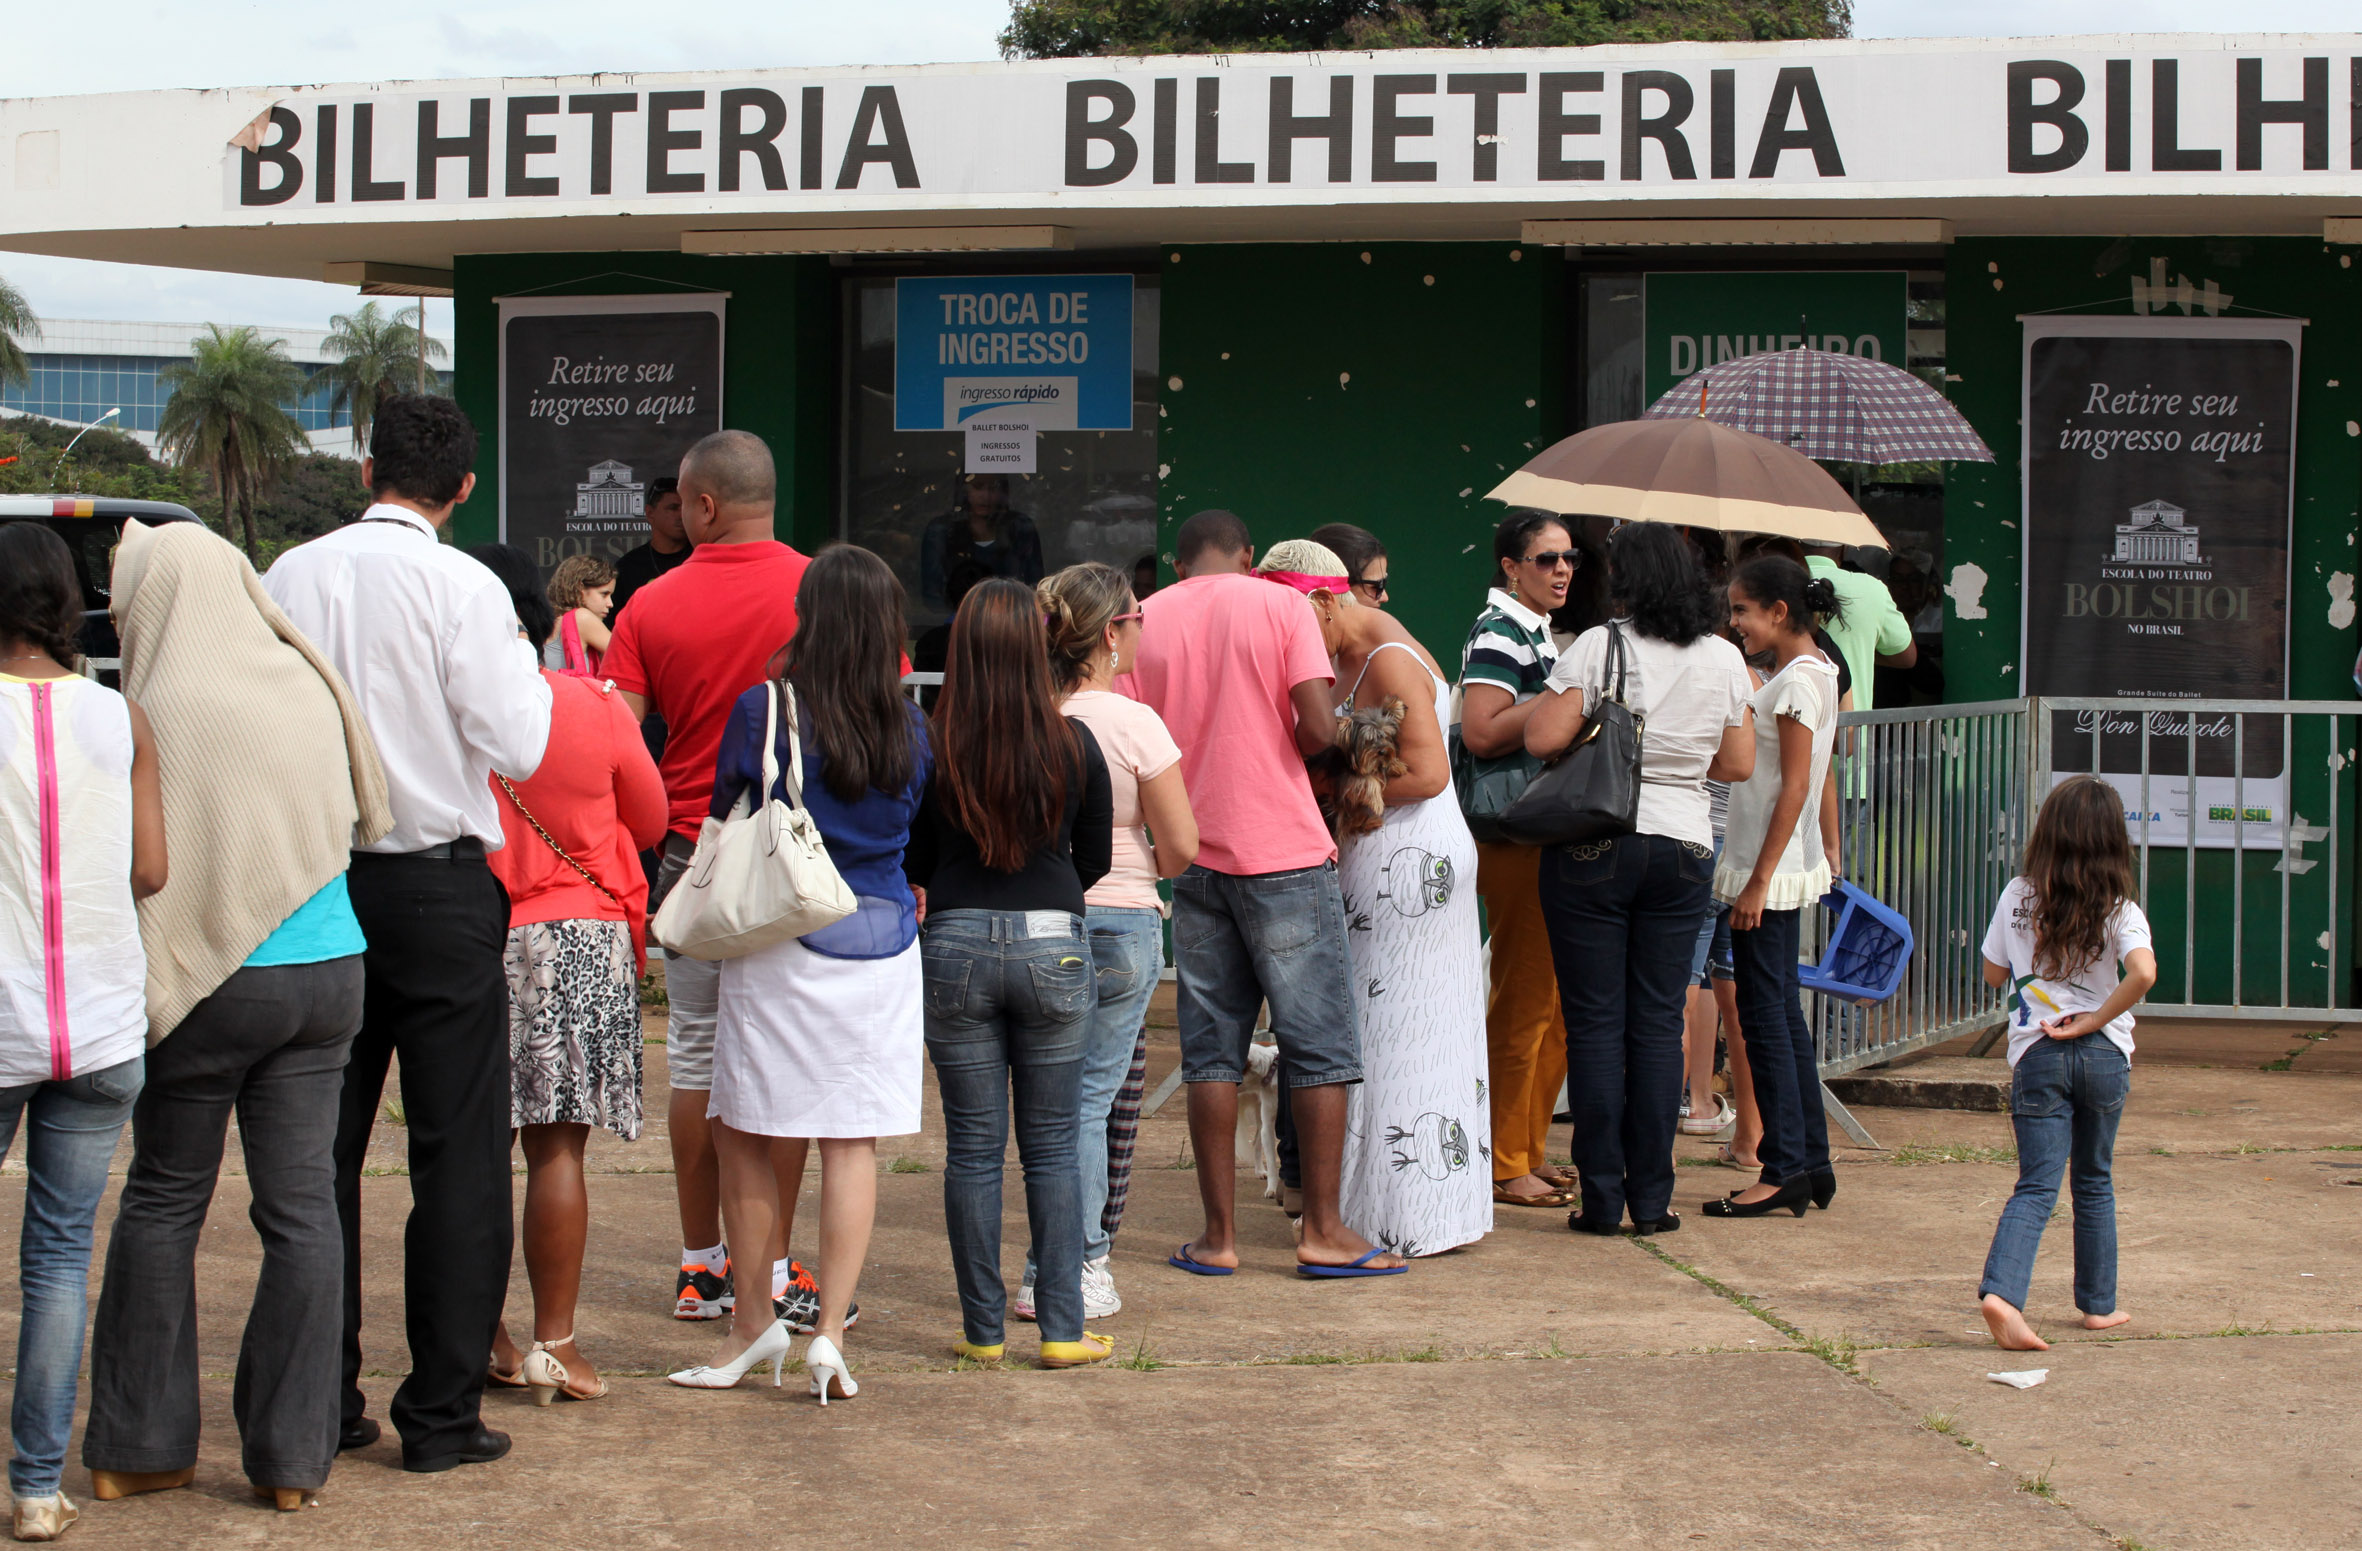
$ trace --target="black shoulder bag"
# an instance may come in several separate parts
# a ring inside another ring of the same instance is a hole
[[[1497,819],[1503,838],[1522,844],[1544,846],[1580,843],[1634,832],[1642,775],[1643,725],[1626,704],[1627,648],[1620,624],[1611,622],[1606,668],[1613,687],[1590,714],[1569,748],[1543,768]]]

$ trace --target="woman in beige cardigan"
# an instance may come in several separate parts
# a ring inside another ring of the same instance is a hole
[[[283,1510],[304,1506],[325,1480],[337,1453],[343,1254],[331,1164],[343,1070],[362,1013],[362,937],[344,887],[350,845],[380,836],[391,823],[379,759],[344,683],[268,597],[240,551],[197,524],[129,524],[115,558],[111,605],[122,640],[123,685],[147,710],[160,752],[164,808],[175,843],[170,882],[138,907],[147,960],[148,1080],[133,1114],[135,1151],[110,1244],[92,1348],[92,1407],[83,1450],[99,1500],[185,1485],[195,1476],[200,1405],[193,1259],[235,1110],[264,1260],[238,1366],[235,1411],[248,1479]]]

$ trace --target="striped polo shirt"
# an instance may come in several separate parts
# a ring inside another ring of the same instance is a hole
[[[1475,622],[1463,652],[1462,689],[1475,682],[1496,685],[1513,694],[1513,704],[1521,704],[1542,692],[1558,654],[1547,615],[1528,608],[1513,595],[1496,588],[1489,591],[1487,605]]]

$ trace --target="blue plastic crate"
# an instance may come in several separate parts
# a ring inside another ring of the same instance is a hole
[[[1899,988],[1916,940],[1907,919],[1853,884],[1841,879],[1820,903],[1836,915],[1821,962],[1799,971],[1802,988],[1865,1006],[1888,1000]]]

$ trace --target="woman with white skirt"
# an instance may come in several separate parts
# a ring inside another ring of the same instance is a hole
[[[783,1198],[775,1180],[800,1176],[808,1143],[817,1139],[822,1159],[819,1314],[805,1359],[813,1395],[825,1402],[857,1393],[843,1353],[845,1325],[875,1216],[875,1138],[920,1130],[923,1028],[917,901],[903,874],[903,856],[932,764],[924,718],[899,690],[904,591],[884,562],[867,550],[842,545],[817,555],[798,586],[798,631],[771,666],[792,691],[802,775],[800,797],[860,908],[819,932],[722,962],[710,1114],[719,1159],[724,1226],[731,1244],[784,1243],[796,1202]],[[712,813],[724,818],[739,800],[791,799],[790,727],[784,720],[776,732],[779,783],[761,793],[762,742],[772,684],[743,694],[731,711],[718,752]],[[762,1362],[779,1366],[791,1344],[791,1330],[760,1298],[741,1298],[714,1362],[670,1376],[685,1387],[728,1388]]]

